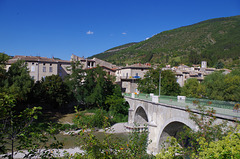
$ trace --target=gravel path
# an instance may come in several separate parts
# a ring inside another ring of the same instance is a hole
[[[107,133],[123,133],[127,132],[124,125],[126,124],[126,122],[124,123],[117,123],[113,125],[110,129],[111,130],[107,130]],[[100,128],[99,132],[103,132],[105,130],[101,129]]]

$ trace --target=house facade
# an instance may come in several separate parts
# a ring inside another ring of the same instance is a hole
[[[137,87],[138,87],[137,82],[139,79],[143,78],[145,74],[151,67],[151,65],[149,64],[136,64],[132,65],[128,65],[124,67],[119,67],[116,71],[116,82],[121,86],[122,90],[122,92],[129,93],[138,92]]]
[[[8,70],[11,65],[12,64],[16,62],[18,61],[16,60],[21,60],[25,61],[26,64],[29,71],[30,76],[36,81],[39,81],[47,76],[56,75],[58,75],[63,78],[68,74],[70,74],[69,68],[71,67],[71,63],[70,61],[62,60],[58,60],[53,58],[49,58],[36,56],[14,56],[13,58],[8,61],[6,66],[6,70]]]

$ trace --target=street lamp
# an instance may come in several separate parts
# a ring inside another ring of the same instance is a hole
[[[159,72],[159,96],[160,98],[161,85],[161,69]]]

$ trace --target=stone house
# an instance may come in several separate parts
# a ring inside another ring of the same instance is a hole
[[[121,87],[123,92],[128,93],[138,92],[137,87],[137,81],[142,78],[143,78],[145,74],[151,67],[151,65],[147,63],[148,64],[138,64],[128,65],[124,67],[120,67],[117,69],[116,70],[116,83],[118,83]]]
[[[71,73],[68,68],[71,67],[71,63],[70,61],[54,59],[55,58],[50,58],[35,56],[22,56],[16,55],[18,56],[15,56],[7,62],[6,66],[6,70],[8,70],[10,66],[18,60],[24,60],[27,65],[27,67],[29,71],[30,76],[36,81],[38,81],[47,76],[55,75],[59,75],[60,77],[64,78],[66,75]]]

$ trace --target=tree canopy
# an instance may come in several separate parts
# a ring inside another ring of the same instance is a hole
[[[87,108],[99,107],[104,109],[108,111],[110,106],[111,101],[110,103],[106,102],[107,98],[114,94],[114,90],[117,89],[121,89],[113,83],[114,81],[114,77],[110,75],[108,75],[99,65],[95,68],[84,70],[82,68],[80,64],[76,62],[72,64],[72,74],[67,77],[66,81],[69,85],[76,99],[80,105],[83,105]],[[119,94],[115,94],[115,97],[122,97],[121,95],[119,96]]]
[[[145,74],[143,79],[139,80],[138,84],[138,88],[141,92],[146,93],[153,93],[158,94],[159,90],[159,85],[160,71],[161,71],[161,92],[162,95],[172,95],[172,96],[180,94],[180,87],[176,80],[176,78],[173,72],[169,70],[166,70],[162,71],[160,70],[162,69],[158,68],[156,69],[151,69]]]
[[[24,61],[20,60],[18,60],[18,61],[12,64],[7,73],[7,78],[5,81],[4,85],[4,89],[11,94],[12,94],[16,97],[18,101],[23,101],[27,100],[27,95],[31,90],[32,87],[34,83],[33,79],[30,77],[28,68]]]
[[[206,90],[206,96],[211,99],[217,100],[234,101],[239,101],[240,99],[240,95],[239,91],[240,87],[239,88],[240,80],[240,76],[238,72],[238,70],[236,70],[226,75],[221,72],[222,71],[215,72],[211,74],[206,77],[205,78],[202,84],[205,86]]]
[[[203,98],[201,97],[205,96],[205,89],[204,85],[202,85],[198,82],[196,78],[191,78],[187,80],[182,88],[181,93],[181,95],[194,98]]]

